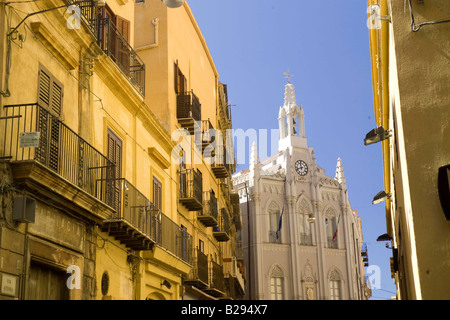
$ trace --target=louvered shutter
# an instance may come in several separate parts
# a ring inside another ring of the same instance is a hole
[[[115,204],[115,208],[118,214],[121,212],[121,203],[120,199],[121,191],[121,182],[117,179],[121,178],[122,156],[122,140],[108,128],[107,135],[107,157],[115,166],[115,179],[113,185],[112,183],[113,189],[113,198],[114,196],[113,203]]]
[[[50,112],[56,117],[60,117],[62,113],[63,101],[63,85],[47,70],[41,65],[40,66],[38,84],[38,104],[46,109]]]
[[[121,67],[125,74],[129,75],[130,69],[130,52],[128,47],[126,43],[124,43],[121,39],[117,38],[117,46],[118,61]],[[130,22],[127,20],[119,16],[116,16],[117,29],[123,37],[126,42],[129,43],[130,33]]]

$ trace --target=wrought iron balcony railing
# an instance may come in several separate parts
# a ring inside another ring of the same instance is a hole
[[[208,256],[206,255],[197,248],[193,252],[193,266],[190,272],[184,281],[185,284],[189,284],[194,286],[200,289],[204,289],[208,288],[209,284]]]
[[[220,215],[218,223],[218,226],[214,226],[213,229],[213,235],[216,239],[217,241],[221,242],[225,242],[230,240],[230,222],[229,215],[225,208],[220,209]]]
[[[119,179],[114,179],[113,183],[116,213],[104,222],[102,227],[102,231],[107,232],[112,236],[119,240],[128,247],[133,250],[150,250],[156,244],[161,244],[162,232],[162,218],[161,214],[147,198],[129,182],[125,179],[121,178]]]
[[[201,121],[201,105],[197,97],[193,91],[178,93],[177,98],[177,118],[179,122],[182,127],[187,129],[191,134],[194,134],[194,128],[197,122]]]
[[[204,291],[211,295],[216,297],[220,297],[224,295],[225,293],[225,281],[223,269],[223,266],[211,260],[210,265],[210,276],[209,274],[210,283],[209,288],[205,289]]]
[[[198,171],[194,169],[183,169],[179,171],[179,190],[180,188],[179,200],[185,207],[191,211],[201,210],[203,206],[202,195],[203,195],[202,174]]]
[[[68,3],[76,3],[80,9],[82,19],[92,33],[97,39],[97,43],[101,48],[116,64],[139,93],[145,97],[145,65],[135,51],[109,18],[102,18],[97,14],[94,0],[79,1],[77,0],[68,0]]]
[[[217,199],[212,191],[205,191],[203,194],[203,206],[202,210],[198,211],[197,219],[207,227],[218,226],[218,204]]]
[[[47,110],[36,103],[20,105],[4,105],[5,115],[0,118],[0,131],[4,137],[0,144],[0,159],[5,159],[15,162],[32,160],[42,165],[74,185],[113,208],[116,206],[115,199],[113,195],[113,184],[115,172],[115,165],[102,154]]]
[[[307,246],[311,246],[313,245],[312,238],[312,234],[310,233],[301,233],[300,236],[300,244],[303,245]]]
[[[337,239],[333,239],[333,237],[332,236],[328,236],[327,239],[327,247],[330,248],[334,249],[338,249],[338,246]]]
[[[143,96],[145,96],[145,64],[109,18],[103,19],[96,19],[95,34],[97,38],[97,42],[102,49],[115,63],[139,93]]]

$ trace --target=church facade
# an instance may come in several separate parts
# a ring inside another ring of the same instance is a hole
[[[288,82],[285,87],[285,102],[278,115],[280,136],[278,153],[263,161],[259,161],[257,146],[253,143],[250,156],[249,169],[233,174],[233,186],[239,192],[243,226],[241,237],[243,243],[245,264],[247,269],[246,298],[252,300],[352,300],[367,299],[370,295],[370,291],[365,283],[361,224],[356,210],[351,209],[342,161],[338,158],[335,177],[328,177],[322,168],[317,165],[313,148],[307,145],[303,108],[297,105],[294,85]]]

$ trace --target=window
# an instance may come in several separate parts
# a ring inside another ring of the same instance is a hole
[[[175,91],[177,94],[181,94],[187,92],[187,82],[186,78],[182,72],[181,71],[178,65],[178,60],[174,65],[174,85]]]
[[[108,128],[107,131],[107,157],[115,166],[115,180],[113,184],[113,196],[114,201],[108,202],[106,203],[114,203],[117,212],[120,212],[121,205],[120,201],[121,189],[121,183],[119,180],[122,176],[121,170],[122,166],[122,141],[113,131]]]
[[[60,146],[60,124],[59,120],[62,112],[63,94],[63,85],[46,69],[41,65],[39,65],[38,84],[38,105],[48,111],[48,113],[44,111],[38,113],[39,128],[41,135],[39,148],[36,149],[36,160],[45,165],[50,169],[56,172],[59,172],[60,166],[59,156]]]
[[[47,110],[53,115],[58,118],[60,117],[62,112],[63,98],[63,85],[46,69],[41,65],[39,66],[38,83],[38,104]]]
[[[279,266],[276,266],[271,270],[270,275],[270,289],[271,299],[274,300],[283,300],[284,298],[284,276],[283,272]]]
[[[282,229],[278,230],[280,225],[280,210],[278,205],[274,202],[272,202],[269,207],[268,211],[269,215],[269,242],[274,243],[281,243],[281,230]]]
[[[325,218],[325,225],[327,237],[327,242],[328,248],[337,248],[337,239],[333,240],[334,235],[336,231],[337,226],[336,223],[336,219],[333,217],[327,217],[329,218]]]
[[[312,240],[311,224],[308,220],[309,216],[312,212],[310,204],[304,199],[302,199],[298,210],[299,214],[300,244],[309,246],[313,245]]]
[[[204,243],[203,241],[199,239],[199,245],[198,250],[203,253],[204,253]]]
[[[338,280],[330,280],[330,294],[331,300],[339,300],[341,299],[340,294],[340,281]]]
[[[340,300],[342,299],[341,294],[341,278],[337,270],[332,270],[329,277],[330,295],[330,299],[333,300]]]
[[[162,211],[162,184],[159,180],[154,177],[153,178],[153,203],[155,207],[156,210]]]

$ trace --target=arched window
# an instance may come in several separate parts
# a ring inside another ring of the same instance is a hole
[[[299,220],[300,244],[302,245],[306,245],[310,246],[313,245],[312,241],[311,224],[308,220],[309,216],[312,212],[311,208],[306,199],[302,199],[298,208],[299,216]]]
[[[270,287],[271,299],[274,300],[283,300],[284,298],[284,276],[283,272],[279,266],[276,266],[272,268],[270,275]]]
[[[342,298],[342,281],[340,276],[337,270],[335,269],[330,272],[329,278],[330,296],[331,301],[332,300],[341,300]]]
[[[277,203],[273,201],[269,205],[268,209],[269,221],[269,242],[274,243],[281,243],[281,230],[277,230],[279,229],[280,217],[280,209]]]
[[[336,217],[335,211],[334,211],[331,207],[326,210],[324,217],[325,215],[325,228],[327,239],[327,247],[330,248],[338,248],[338,244],[337,240],[334,236],[337,228]]]

